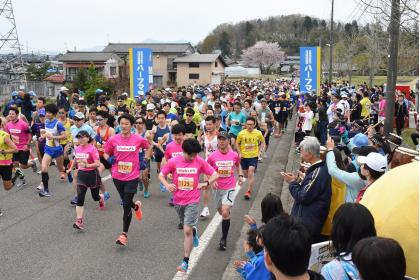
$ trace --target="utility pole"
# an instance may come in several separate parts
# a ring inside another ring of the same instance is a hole
[[[329,83],[332,83],[333,62],[333,22],[334,4],[334,0],[332,0],[331,12],[330,31],[329,42],[330,46],[330,50],[329,67]]]
[[[15,78],[20,75],[20,82],[22,82],[26,85],[26,78],[24,66],[21,51],[21,46],[19,41],[17,29],[12,4],[12,0],[0,0],[0,19],[2,19],[4,24],[4,29],[0,31],[5,33],[0,33],[0,53],[13,53],[13,57],[9,58],[6,56],[0,59],[0,74],[14,74]]]
[[[386,135],[393,132],[394,115],[395,105],[395,91],[397,75],[398,43],[399,39],[400,13],[400,0],[391,0],[391,13],[390,22],[388,30],[389,34],[389,38],[388,71],[387,75],[386,98],[386,110],[385,114],[386,118],[384,127]]]

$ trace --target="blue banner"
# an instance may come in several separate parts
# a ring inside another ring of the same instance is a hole
[[[129,50],[130,68],[130,95],[132,98],[137,96],[142,95],[149,91],[153,86],[152,56],[152,50],[149,48],[132,48]]]
[[[305,93],[320,90],[320,64],[321,60],[320,53],[320,47],[300,47],[300,92]]]

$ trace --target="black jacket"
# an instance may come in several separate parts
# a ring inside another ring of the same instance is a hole
[[[57,107],[63,107],[67,110],[65,111],[69,111],[70,105],[69,101],[67,99],[67,95],[64,93],[60,92],[60,93],[57,97]]]
[[[328,172],[328,169],[325,162],[319,162],[309,167],[304,178],[301,183],[295,182],[291,182],[289,185],[289,189],[291,194],[294,199],[294,202],[291,214],[293,217],[299,220],[305,225],[312,236],[319,235],[328,214],[331,200],[331,177]]]

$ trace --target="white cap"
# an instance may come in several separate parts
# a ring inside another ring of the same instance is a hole
[[[64,86],[60,88],[60,91],[66,91],[70,90],[66,87]]]
[[[378,153],[372,152],[365,156],[359,156],[357,157],[357,161],[361,164],[365,164],[370,168],[378,172],[385,172],[387,168],[388,163],[386,158],[380,154]]]
[[[146,110],[154,110],[155,109],[155,105],[151,103],[149,103],[148,105],[147,103]]]
[[[124,96],[128,96],[128,93],[127,92],[123,92],[122,95]]]

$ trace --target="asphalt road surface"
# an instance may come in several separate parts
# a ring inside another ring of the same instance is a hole
[[[102,175],[105,179],[104,184],[111,194],[104,211],[99,210],[97,203],[93,201],[89,191],[86,196],[84,220],[86,229],[81,233],[71,227],[75,219],[75,209],[69,204],[73,195],[72,184],[60,182],[57,169],[53,166],[49,169],[51,198],[42,198],[38,196],[36,188],[42,178],[30,169],[25,170],[27,187],[15,188],[8,192],[0,189],[0,207],[4,213],[0,220],[0,280],[17,279],[142,279],[175,279],[176,269],[183,257],[183,232],[177,229],[178,219],[175,210],[167,205],[169,194],[160,192],[156,177],[155,163],[152,163],[152,174],[151,197],[145,200],[140,192],[135,196],[143,202],[143,220],[139,222],[133,218],[128,235],[128,247],[122,248],[114,243],[122,229],[122,208],[111,177],[107,171]],[[243,225],[243,215],[247,214],[253,201],[246,201],[242,198],[246,189],[242,188],[237,196],[233,210],[227,251],[218,251],[218,243],[221,236],[221,227],[216,217],[209,227],[215,213],[214,204],[212,200],[210,206],[211,217],[198,221],[199,236],[205,233],[207,240],[202,240],[200,246],[195,250],[199,258],[188,275],[181,275],[181,279],[220,279],[228,264]],[[258,168],[256,186],[253,199],[259,190],[261,180],[264,176],[267,165],[274,164],[268,157]],[[272,138],[268,154],[272,153],[279,143],[278,139]]]

